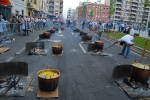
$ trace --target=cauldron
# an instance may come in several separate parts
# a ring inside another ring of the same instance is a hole
[[[85,34],[84,31],[80,31],[80,35],[84,35]]]
[[[61,27],[61,30],[64,30],[64,27]]]
[[[86,34],[86,40],[91,40],[92,39],[92,35],[90,34]]]
[[[58,28],[54,26],[53,29],[55,29],[55,31],[58,31]]]
[[[55,29],[52,28],[50,31],[50,33],[55,33]]]
[[[103,50],[104,44],[102,41],[97,41],[99,40],[95,41],[95,49],[98,50],[96,51]]]
[[[53,91],[57,88],[58,84],[59,76],[60,76],[60,72],[56,70],[52,69],[42,69],[44,70],[39,70],[41,71],[37,72],[38,79],[39,87],[41,91],[47,91],[48,92]]]
[[[76,31],[79,32],[80,32],[80,29],[76,28]]]
[[[61,54],[62,53],[62,49],[63,49],[62,45],[58,44],[54,44],[53,46],[52,44],[52,50],[53,54]]]
[[[137,82],[139,82],[143,84],[147,84],[148,78],[149,80],[150,70],[150,66],[148,65],[136,62],[134,62],[133,64],[132,62],[131,75],[131,79],[132,79]]]
[[[44,38],[50,38],[50,32],[44,32],[43,35]]]

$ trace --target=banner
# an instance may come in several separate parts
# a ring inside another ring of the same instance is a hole
[[[10,4],[9,0],[0,0],[0,5],[9,5]]]

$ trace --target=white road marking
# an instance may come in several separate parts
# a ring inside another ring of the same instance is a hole
[[[74,35],[73,31],[72,34],[73,35]]]
[[[86,52],[80,43],[79,44],[79,45],[83,52],[86,53]]]

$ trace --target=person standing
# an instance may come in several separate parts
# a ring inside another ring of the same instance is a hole
[[[99,22],[98,29],[98,39],[100,40],[102,33],[104,29],[102,23],[103,22]]]
[[[2,19],[0,17],[0,34],[2,38],[3,36],[3,31],[2,20],[1,22]]]
[[[8,36],[7,35],[7,29],[8,21],[7,21],[5,16],[4,15],[2,22],[3,29],[4,37]]]
[[[117,43],[118,42],[120,42],[120,45],[124,45],[123,46],[121,53],[118,54],[120,55],[124,55],[125,54],[125,56],[123,57],[128,58],[129,57],[130,51],[130,46],[132,46],[136,43],[133,42],[134,38],[132,35],[128,34],[124,36],[118,40],[114,42],[111,46]],[[125,52],[125,50],[126,51],[126,55]]]
[[[84,20],[82,23],[82,30],[84,30],[85,22]]]

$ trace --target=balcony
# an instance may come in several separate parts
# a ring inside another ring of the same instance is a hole
[[[133,8],[132,6],[131,10],[133,10],[137,11],[137,8]]]
[[[55,9],[49,9],[49,11],[53,11]]]
[[[60,3],[63,3],[63,0],[60,0]]]
[[[138,6],[137,4],[131,4],[131,6],[139,7]]]
[[[54,5],[49,5],[49,7],[54,7]]]
[[[60,13],[64,12],[62,11],[64,10],[60,10]]]
[[[32,4],[32,2],[28,2],[27,4],[27,8],[31,9],[35,9]]]
[[[54,3],[54,0],[49,0],[49,3]]]
[[[122,2],[116,2],[116,4],[122,4]]]
[[[60,8],[63,8],[63,5],[60,5]]]
[[[136,14],[136,12],[131,12],[131,14]]]
[[[132,2],[138,3],[138,0],[133,0]]]

